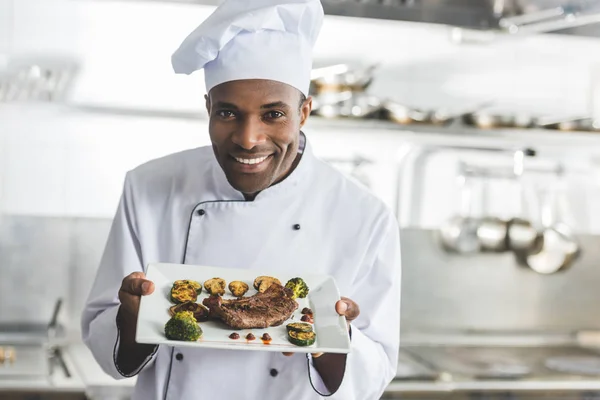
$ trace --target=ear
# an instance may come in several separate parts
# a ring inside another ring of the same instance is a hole
[[[211,108],[210,104],[210,100],[208,95],[207,94],[203,97],[205,98],[205,103],[206,109],[209,115],[210,115],[210,108]]]
[[[300,125],[301,129],[304,125],[310,114],[312,110],[312,98],[310,95],[304,102],[300,110],[301,118]]]

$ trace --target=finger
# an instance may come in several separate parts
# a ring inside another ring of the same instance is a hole
[[[344,315],[347,321],[352,321],[358,317],[360,313],[359,306],[352,300],[342,296],[341,300],[336,303],[336,309],[340,315]]]
[[[324,354],[325,353],[311,353],[311,356],[314,358],[318,358]]]
[[[139,308],[140,300],[140,296],[134,295],[120,289],[119,294],[119,299],[123,308],[128,314],[132,314],[137,315]]]
[[[294,355],[294,353],[292,352],[283,352],[282,354],[287,357]]]
[[[339,315],[344,316],[345,316],[347,309],[347,305],[344,301],[340,300],[336,302],[336,311]]]
[[[155,288],[153,282],[145,279],[136,277],[129,276],[124,279],[122,283],[121,290],[132,295],[140,296],[144,295],[148,295],[152,293]]]

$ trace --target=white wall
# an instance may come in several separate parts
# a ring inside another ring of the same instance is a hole
[[[364,20],[327,16],[315,50],[315,63],[320,64],[333,60],[381,63],[380,78],[373,84],[372,93],[422,107],[466,105],[493,97],[498,100],[500,109],[527,110],[544,114],[580,114],[589,112],[591,66],[600,64],[600,39],[553,35],[505,40],[488,45],[455,45],[449,40],[450,29],[440,26],[379,20]],[[184,4],[79,0],[0,0],[0,14],[6,14],[7,5],[12,4],[14,18],[11,48],[18,54],[57,52],[81,57],[84,69],[74,98],[80,101],[202,111],[202,72],[189,77],[173,75],[169,57],[185,36],[212,11],[212,7]]]

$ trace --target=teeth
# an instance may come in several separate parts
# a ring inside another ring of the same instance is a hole
[[[266,156],[264,157],[251,159],[237,158],[238,157],[235,158],[237,162],[245,164],[249,164],[249,165],[261,163],[262,162],[268,158],[268,156]]]

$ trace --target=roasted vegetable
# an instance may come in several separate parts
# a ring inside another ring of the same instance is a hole
[[[191,285],[187,284],[181,284],[179,285],[172,285],[170,297],[171,297],[171,301],[177,304],[188,302],[196,302],[197,298],[197,292],[195,288]]]
[[[293,298],[305,298],[309,292],[309,288],[305,282],[302,278],[297,277],[291,279],[286,283],[285,287],[291,289],[293,292]]]
[[[241,297],[248,291],[249,287],[246,283],[239,281],[233,281],[229,283],[228,287],[233,296],[240,297]]]
[[[290,331],[303,332],[312,332],[313,328],[311,324],[300,322],[294,322],[296,323],[291,323],[285,326],[289,334]]]
[[[196,341],[201,337],[202,331],[193,315],[193,313],[189,311],[183,311],[175,314],[165,325],[165,334],[168,340],[191,341]]]
[[[191,285],[196,291],[198,295],[200,294],[202,290],[202,286],[199,282],[191,280],[176,280],[173,285],[173,286],[186,285]]]
[[[293,330],[288,332],[288,340],[293,344],[299,346],[309,346],[315,343],[316,339],[316,334],[313,332],[298,332]]]
[[[226,284],[225,280],[221,278],[213,278],[204,282],[204,286],[207,291],[208,292],[212,295],[217,295],[221,296],[225,294],[225,290]]]
[[[169,312],[172,317],[179,312],[184,311],[188,311],[192,312],[195,319],[200,322],[207,321],[209,316],[209,310],[204,306],[198,303],[190,302],[186,302],[170,307]]]
[[[276,278],[268,276],[260,276],[255,279],[255,280],[253,285],[255,289],[262,293],[264,293],[272,284],[276,283],[280,285],[281,285],[281,282]]]

